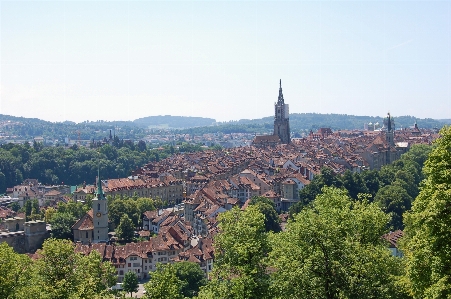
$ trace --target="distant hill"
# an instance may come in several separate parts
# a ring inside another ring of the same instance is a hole
[[[335,130],[343,129],[363,129],[365,123],[374,123],[378,122],[382,124],[385,117],[361,116],[342,114],[328,114],[306,113],[294,113],[290,115],[290,128],[297,130],[303,130],[314,129],[322,127],[329,127]],[[414,126],[416,121],[420,128],[427,128],[442,127],[444,123],[451,123],[451,120],[436,120],[429,118],[424,119],[416,118],[413,116],[393,116],[394,118],[396,128],[404,128]],[[219,123],[222,124],[228,124],[232,123],[243,124],[256,124],[273,123],[273,117],[264,117],[266,118],[252,120],[244,119],[234,122]]]
[[[175,116],[167,115],[161,116],[151,116],[137,119],[133,121],[136,125],[144,126],[148,128],[153,128],[157,127],[162,128],[189,128],[207,126],[213,125],[216,121],[215,119],[199,117],[195,117]]]
[[[131,121],[87,121],[80,123],[75,123],[70,121],[60,122],[51,122],[33,118],[18,117],[0,114],[0,139],[0,143],[10,140],[29,140],[40,135],[47,140],[52,140],[62,142],[67,136],[72,140],[101,140],[109,136],[110,130],[121,139],[138,140],[145,137],[156,128],[159,132],[169,131],[176,133],[202,134],[207,133],[244,133],[271,134],[273,129],[273,116],[257,119],[243,119],[236,121],[222,122],[218,123],[212,118],[174,116],[151,116]],[[365,123],[383,123],[385,117],[358,116],[341,114],[294,113],[290,115],[290,131],[297,136],[305,134],[310,130],[314,131],[322,127],[328,127],[334,130],[340,130],[363,129]],[[451,119],[437,120],[429,118],[421,119],[410,116],[394,116],[395,129],[411,127],[417,122],[419,128],[440,128],[447,124],[451,125]]]
[[[359,116],[340,114],[295,113],[290,115],[290,130],[295,133],[312,130],[315,131],[319,128],[324,127],[328,127],[334,130],[342,130],[363,129],[365,123],[379,123],[382,125],[385,117]],[[221,122],[214,126],[203,127],[191,129],[180,130],[181,133],[187,132],[192,134],[211,133],[221,132],[224,133],[269,133],[273,127],[273,116],[259,119],[242,119],[237,121]],[[411,127],[416,123],[421,128],[429,128],[427,129],[440,128],[446,124],[451,124],[451,121],[441,121],[428,118],[424,119],[416,118],[413,116],[394,116],[395,129]]]

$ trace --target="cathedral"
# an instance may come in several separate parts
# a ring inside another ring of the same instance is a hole
[[[281,84],[281,78],[280,83],[278,100],[275,104],[274,130],[273,135],[277,135],[279,137],[282,144],[288,144],[291,142],[289,122],[289,105],[284,103],[283,94]]]
[[[275,104],[274,127],[273,135],[264,135],[256,136],[251,144],[258,147],[269,146],[274,146],[278,144],[288,144],[291,142],[289,122],[289,105],[284,102],[283,94],[280,79],[279,86],[279,93],[278,100]]]

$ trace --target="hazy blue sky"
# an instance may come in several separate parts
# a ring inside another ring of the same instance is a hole
[[[390,111],[392,115],[412,115],[423,118],[451,118],[451,1],[0,1],[0,60],[0,113],[55,121],[114,120],[129,120],[152,115],[178,115],[211,117],[219,121],[261,117],[273,115],[273,103],[277,101],[279,82],[281,78],[286,103],[290,104],[290,113],[333,113],[382,116]]]

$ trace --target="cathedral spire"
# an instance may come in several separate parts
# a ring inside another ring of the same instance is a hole
[[[390,133],[392,129],[391,126],[391,117],[389,112],[388,115],[388,120],[387,129]]]
[[[284,101],[282,90],[281,83],[281,78],[279,84],[280,85],[279,90],[278,103],[282,103],[283,105]]]

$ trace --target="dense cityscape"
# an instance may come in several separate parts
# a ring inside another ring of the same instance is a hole
[[[451,299],[451,1],[438,1],[116,1],[0,1],[0,299],[236,299]]]
[[[224,148],[214,139],[209,145],[203,140],[186,140],[184,135],[175,135],[180,141],[169,140],[152,149],[152,141],[121,139],[110,131],[107,137],[87,144],[69,141],[62,145],[49,144],[37,138],[30,142],[4,143],[1,147],[1,185],[6,194],[0,200],[0,254],[5,264],[2,271],[2,298],[21,298],[32,289],[37,298],[100,298],[129,295],[150,298],[238,298],[283,298],[294,297],[329,298],[348,297],[408,298],[429,290],[417,288],[415,245],[428,223],[419,216],[427,211],[410,209],[437,196],[429,194],[444,177],[436,177],[436,171],[446,171],[447,160],[436,160],[449,154],[449,128],[445,126],[442,130],[420,128],[416,123],[409,128],[395,129],[396,119],[389,114],[380,124],[365,124],[363,130],[338,130],[322,127],[302,137],[294,137],[290,129],[290,117],[280,83],[272,134],[255,135],[249,143],[243,135],[230,134],[230,140],[241,140]],[[411,284],[399,287],[404,278]],[[73,264],[68,269],[64,265],[67,259]]]

